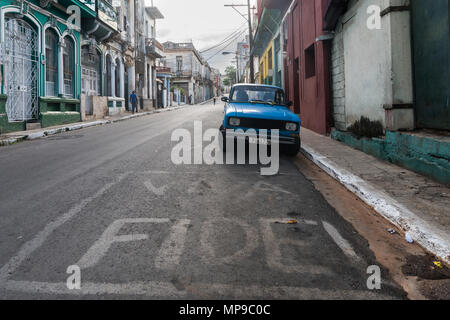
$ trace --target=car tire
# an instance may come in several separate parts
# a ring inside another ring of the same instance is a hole
[[[220,140],[221,142],[220,146],[223,152],[225,153],[226,151],[226,139],[225,130],[223,129],[223,125],[222,125],[219,130],[220,130],[222,136]]]
[[[300,151],[301,142],[299,138],[297,138],[295,139],[295,143],[296,144],[287,146],[285,150],[285,154],[290,157],[295,157]]]

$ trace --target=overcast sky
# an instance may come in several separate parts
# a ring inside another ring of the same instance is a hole
[[[225,38],[241,27],[241,30],[246,30],[245,33],[225,48],[222,46],[204,53],[203,56],[208,59],[222,49],[224,51],[236,51],[236,45],[238,41],[242,41],[248,32],[248,27],[245,20],[231,7],[224,7],[224,4],[246,4],[248,0],[153,0],[154,6],[158,7],[165,19],[157,21],[157,39],[161,42],[169,41],[178,42],[193,42],[196,48],[200,51],[207,49],[219,43]],[[220,53],[207,61],[212,67],[217,68],[224,72],[225,68],[232,63],[234,56],[230,55],[225,56]],[[242,7],[240,11],[246,14],[246,8]],[[151,0],[146,0],[146,5],[151,5]],[[251,2],[253,6],[257,2],[253,0]]]

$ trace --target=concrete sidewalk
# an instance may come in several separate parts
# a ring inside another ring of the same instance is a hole
[[[389,163],[380,160],[343,144],[328,137],[317,134],[307,129],[302,128],[302,151],[306,156],[357,196],[396,226],[409,233],[413,239],[427,250],[447,263],[450,263],[450,188],[423,176]]]
[[[7,133],[0,136],[0,147],[9,145],[26,140],[32,140],[68,131],[72,131],[95,126],[110,124],[135,118],[149,115],[157,113],[173,111],[179,109],[191,106],[184,104],[179,106],[171,107],[132,114],[131,112],[127,112],[121,115],[106,117],[100,120],[96,120],[74,123],[39,129]]]

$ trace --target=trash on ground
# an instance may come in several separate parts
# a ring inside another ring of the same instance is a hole
[[[299,222],[296,220],[290,220],[288,221],[277,221],[274,223],[281,224],[296,224]]]
[[[405,236],[406,241],[409,243],[413,243],[414,241],[409,233],[406,233]]]
[[[442,269],[443,268],[442,263],[443,262],[438,261],[434,261],[433,264]]]
[[[388,233],[390,233],[392,235],[396,234],[398,232],[393,229],[387,229]]]

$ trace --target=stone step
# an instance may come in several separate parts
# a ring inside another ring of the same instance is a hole
[[[40,122],[37,122],[33,123],[26,123],[26,129],[27,131],[32,130],[41,129],[42,127],[41,128],[41,124]]]

